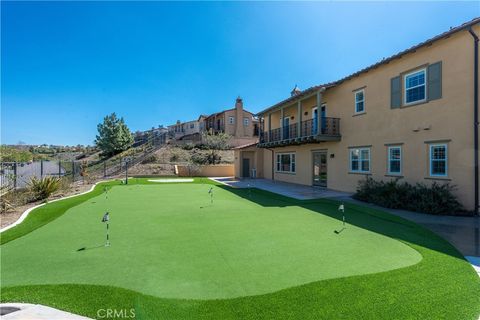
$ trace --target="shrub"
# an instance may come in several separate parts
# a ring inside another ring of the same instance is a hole
[[[200,165],[208,164],[209,162],[208,155],[204,153],[200,152],[193,152],[191,156],[191,161],[193,164]]]
[[[210,149],[209,146],[203,143],[200,143],[196,145],[196,149],[203,150],[208,150]]]
[[[195,144],[191,143],[187,143],[181,146],[181,148],[185,150],[191,150],[195,148]]]
[[[183,150],[180,148],[172,148],[170,154],[170,162],[188,162],[190,159],[190,152],[188,151]]]
[[[455,187],[449,184],[440,184],[435,182],[429,186],[423,183],[419,183],[412,185],[406,182],[400,182],[397,180],[385,181],[376,181],[369,177],[365,180],[360,181],[356,192],[353,197],[358,200],[376,204],[387,208],[402,209],[433,214],[454,214],[464,210],[453,193]]]
[[[53,193],[59,189],[60,183],[60,179],[52,176],[48,176],[41,179],[34,177],[30,180],[29,185],[29,189],[33,196],[35,200],[42,200],[46,199]]]
[[[154,154],[150,154],[152,155],[149,155],[143,159],[141,163],[144,164],[154,163],[158,160],[156,155]]]
[[[176,153],[172,153],[170,157],[170,162],[177,162],[179,159],[179,155]]]

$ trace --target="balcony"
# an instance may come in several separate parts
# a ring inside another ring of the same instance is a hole
[[[320,120],[320,131],[318,128],[318,123],[316,120],[312,119],[300,122],[300,130],[298,130],[298,122],[282,128],[278,128],[261,132],[258,147],[262,147],[264,148],[300,144],[313,143],[329,141],[338,141],[341,139],[340,130],[340,118],[322,117]]]

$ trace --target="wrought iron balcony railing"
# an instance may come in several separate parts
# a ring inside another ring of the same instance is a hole
[[[298,123],[296,123],[280,128],[273,129],[269,131],[261,131],[260,135],[259,146],[263,146],[267,147],[271,145],[286,144],[293,144],[304,143],[314,141],[324,141],[339,140],[341,136],[340,133],[340,118],[322,117],[319,122],[315,119],[311,119],[300,122],[300,130],[298,130]]]

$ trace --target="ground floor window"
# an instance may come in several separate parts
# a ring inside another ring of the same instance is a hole
[[[351,148],[350,151],[350,171],[353,172],[366,173],[370,172],[370,148]]]
[[[388,148],[388,173],[391,174],[401,174],[401,170],[402,164],[401,165],[402,157],[402,151],[401,146],[391,146],[389,147]]]
[[[448,172],[448,165],[447,144],[433,144],[429,146],[430,170],[430,176],[447,176]]]
[[[279,172],[283,172],[294,173],[295,171],[295,153],[278,153],[276,156],[276,171]]]

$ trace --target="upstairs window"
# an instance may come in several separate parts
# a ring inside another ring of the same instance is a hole
[[[355,113],[361,113],[365,112],[365,107],[364,102],[365,104],[364,89],[355,92]]]
[[[249,119],[248,118],[244,118],[244,123],[243,121],[244,126],[248,126],[249,124]]]
[[[430,150],[429,154],[430,160],[430,176],[438,176],[443,177],[447,176],[448,172],[448,166],[447,162],[448,158],[447,151],[447,144],[434,144],[429,146]]]
[[[353,148],[351,149],[350,150],[350,171],[356,173],[366,173],[370,172],[370,148]]]
[[[195,124],[193,123],[190,124],[190,129],[194,129],[195,128]]]
[[[421,69],[423,70],[416,71],[405,75],[404,78],[405,88],[405,92],[404,101],[406,105],[414,103],[421,102],[426,100],[426,69]]]
[[[234,118],[235,117],[231,116],[229,118],[229,124],[234,124]]]

